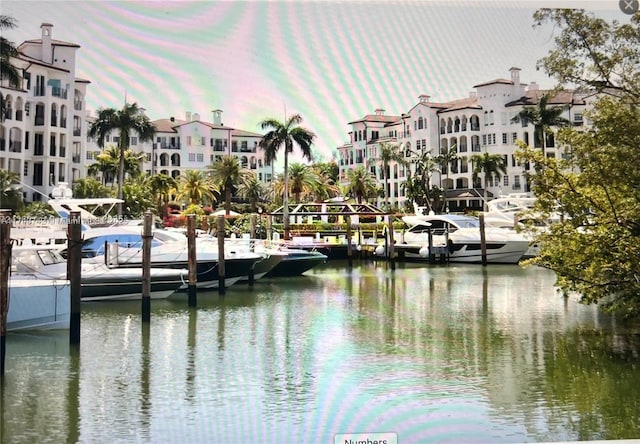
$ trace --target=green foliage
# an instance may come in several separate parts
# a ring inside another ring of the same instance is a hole
[[[23,207],[23,203],[22,194],[19,177],[17,173],[6,170],[0,170],[0,209],[9,209],[15,212],[19,210]]]
[[[637,151],[640,146],[640,110],[620,105],[618,100],[606,99],[597,104],[591,117],[595,126],[587,131],[563,130],[558,135],[560,142],[572,147],[571,157],[564,159],[548,159],[526,147],[519,155],[522,159],[534,162],[536,173],[531,177],[533,190],[538,198],[537,209],[547,214],[558,211],[565,219],[553,226],[550,231],[541,235],[542,253],[531,262],[557,271],[558,283],[565,292],[578,291],[584,303],[600,303],[606,308],[634,315],[640,314],[640,233],[640,170],[637,160]]]
[[[638,62],[640,55],[640,14],[635,14],[628,24],[608,23],[580,10],[558,10],[542,9],[535,14],[536,25],[549,22],[559,31],[554,49],[539,64],[562,83],[569,82],[598,91],[597,102],[587,116],[592,125],[583,129],[563,128],[558,133],[558,140],[568,154],[562,159],[548,158],[522,144],[518,159],[534,163],[534,173],[528,178],[538,199],[534,210],[544,215],[559,213],[563,218],[540,236],[541,254],[530,262],[556,271],[560,288],[565,292],[577,292],[584,303],[598,303],[605,309],[636,317],[640,314],[640,166],[637,158],[640,145],[640,66]]]
[[[84,179],[78,179],[74,181],[73,186],[73,196],[76,198],[104,198],[110,196],[110,192],[108,188],[104,186],[101,182],[91,177],[88,177]]]
[[[543,68],[546,73],[555,78],[562,84],[571,84],[623,99],[627,103],[640,104],[640,74],[638,64],[640,57],[640,12],[636,12],[626,24],[615,21],[609,23],[579,9],[550,9],[544,8],[534,14],[535,25],[540,26],[547,23],[551,24],[554,31],[560,31],[554,38],[556,47],[548,55],[538,62],[538,67]]]
[[[124,202],[122,215],[128,218],[140,219],[147,210],[154,210],[155,204],[149,192],[144,180],[139,179],[137,180],[130,180],[126,181],[122,189]]]
[[[25,205],[17,214],[21,217],[30,218],[35,218],[41,220],[48,218],[54,218],[58,217],[58,215],[49,204],[42,202],[30,202]]]

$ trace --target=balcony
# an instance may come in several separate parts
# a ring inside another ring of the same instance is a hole
[[[158,145],[159,145],[160,149],[165,149],[176,150],[180,149],[180,143],[174,144],[176,143],[168,143],[164,142],[166,143],[155,144]]]
[[[79,128],[74,128],[73,131],[73,136],[81,136],[81,129]]]
[[[72,162],[75,163],[80,163],[80,155],[78,154],[74,154],[72,157]]]
[[[35,120],[35,125],[38,126],[43,126],[44,124],[44,115],[36,115]]]

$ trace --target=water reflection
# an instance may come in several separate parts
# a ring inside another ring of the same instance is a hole
[[[504,266],[423,266],[400,263],[394,273],[383,263],[356,264],[350,273],[342,263],[330,263],[301,278],[257,282],[253,288],[231,287],[223,298],[215,293],[198,293],[198,309],[188,308],[185,300],[153,301],[151,324],[141,323],[139,303],[83,304],[82,341],[79,351],[68,346],[68,334],[9,335],[7,377],[3,387],[1,441],[16,443],[49,440],[57,442],[131,442],[332,442],[334,433],[361,431],[395,431],[401,442],[501,442],[640,438],[637,376],[640,328],[563,298],[553,289],[553,275],[544,270]]]

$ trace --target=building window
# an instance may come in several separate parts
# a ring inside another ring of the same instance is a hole
[[[502,144],[507,144],[508,142],[508,134],[506,133],[502,133]]]
[[[517,132],[513,132],[511,136],[511,143],[514,144],[516,143],[517,139]]]

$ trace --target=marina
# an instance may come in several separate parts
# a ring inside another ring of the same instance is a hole
[[[184,300],[154,300],[150,324],[140,322],[140,302],[83,303],[80,347],[69,346],[68,332],[8,333],[7,368],[3,384],[0,441],[13,443],[50,442],[181,442],[269,443],[284,442],[328,443],[339,433],[395,432],[400,443],[453,442],[538,442],[638,438],[640,410],[637,380],[640,327],[560,295],[553,287],[555,276],[545,269],[503,265],[401,263],[392,271],[387,262],[355,261],[350,271],[345,261],[328,261],[297,277],[262,279],[253,286],[233,285],[223,297],[214,291],[198,293],[198,308],[189,308]]]

